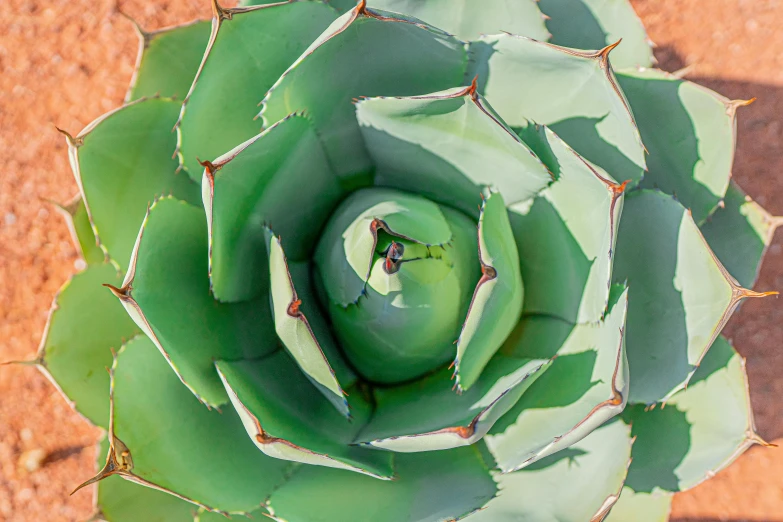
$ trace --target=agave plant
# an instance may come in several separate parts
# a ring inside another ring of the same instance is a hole
[[[656,69],[641,23],[624,0],[475,0],[373,0],[349,2],[294,1],[230,8],[213,5],[213,19],[141,34],[139,61],[127,102],[66,139],[80,195],[64,208],[87,267],[59,290],[36,362],[87,420],[107,430],[97,482],[97,515],[107,520],[211,520],[219,514],[260,515],[287,522],[559,521],[667,519],[672,495],[711,476],[760,439],[754,428],[743,361],[720,332],[743,298],[767,295],[750,290],[777,220],[748,198],[730,178],[735,140],[735,111],[743,104]]]

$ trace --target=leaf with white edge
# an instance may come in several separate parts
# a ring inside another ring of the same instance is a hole
[[[107,396],[109,377],[106,370],[112,363],[112,349],[119,349],[123,342],[139,334],[140,330],[127,315],[122,307],[101,284],[119,284],[121,277],[113,266],[108,264],[91,264],[83,271],[73,276],[58,292],[54,300],[38,354],[35,361],[76,410],[94,424],[106,428],[108,424],[109,402]]]
[[[329,361],[339,362],[349,372],[348,368],[342,358],[329,329],[328,323],[322,315],[311,289],[309,278],[309,263],[303,263],[293,269],[289,269],[289,265],[279,238],[269,233],[268,240],[271,304],[277,334],[286,349],[304,374],[323,395],[345,416],[350,416],[346,395]]]
[[[717,208],[726,193],[731,174],[736,140],[736,110],[739,102],[733,102],[701,86],[661,71],[647,69],[639,71],[627,71],[617,75],[617,79],[630,104],[638,123],[642,139],[649,153],[647,160],[648,171],[640,185],[644,188],[657,188],[675,197],[685,207],[690,209],[696,222],[701,223]]]
[[[519,266],[519,257],[502,195],[491,191],[483,203],[479,219],[478,230],[479,258],[482,276],[476,286],[464,324],[457,341],[457,353],[454,364],[457,389],[467,390],[476,383],[485,367],[517,324],[521,315],[524,291]]]
[[[396,387],[374,389],[375,407],[371,420],[359,434],[357,443],[397,452],[423,452],[447,449],[473,444],[482,438],[497,420],[514,405],[527,388],[548,368],[548,359],[519,359],[496,355],[485,368],[475,385],[463,394],[454,394],[450,369],[446,368],[416,382]]]
[[[336,18],[336,12],[323,2],[283,2],[244,8],[221,8],[215,3],[211,34],[207,50],[185,101],[177,127],[177,147],[180,164],[194,180],[199,180],[201,175],[196,159],[211,160],[258,134],[261,124],[253,119],[258,111],[258,103],[271,86],[308,46]],[[265,126],[287,116],[290,111]]]
[[[599,427],[589,435],[565,450],[524,469],[510,473],[493,472],[493,476],[498,486],[499,494],[482,509],[464,519],[469,522],[547,522],[551,521],[570,522],[601,521],[617,500],[623,485],[628,469],[633,441],[628,426],[617,420]],[[638,520],[633,517],[626,520]]]
[[[363,96],[408,96],[440,91],[462,83],[467,59],[464,43],[413,18],[367,8],[363,2],[339,18],[319,37],[274,85],[264,99],[261,114],[267,126],[293,112],[303,110],[311,117],[334,170],[348,186],[364,183],[367,174],[372,168],[372,163],[364,146],[351,100]]]
[[[87,212],[84,202],[79,194],[68,203],[64,205],[55,204],[55,208],[62,214],[71,235],[72,240],[79,253],[87,264],[95,264],[105,262],[105,254],[98,245]]]
[[[722,205],[699,227],[710,247],[727,270],[743,287],[752,288],[757,279],[762,259],[773,239],[776,230],[783,222],[783,218],[773,216],[746,195],[736,183],[731,182]]]
[[[648,38],[641,20],[636,14],[631,3],[627,0],[539,0],[539,8],[548,18],[545,26],[552,34],[551,42],[562,46],[581,49],[601,49],[622,39],[622,43],[612,55],[613,66],[617,69],[626,68],[651,67],[655,62],[651,43]]]
[[[110,476],[98,483],[93,516],[90,520],[102,520],[108,522],[138,522],[140,513],[143,513],[144,522],[214,522],[225,521],[225,517],[220,514],[208,511],[176,496],[159,490],[141,485],[117,476]],[[105,457],[109,451],[108,437],[104,437],[101,441],[98,453],[98,470],[102,468]],[[247,520],[249,519],[235,514],[231,520]],[[253,515],[262,514],[257,511]]]
[[[375,184],[411,191],[475,216],[485,186],[501,193],[507,205],[530,199],[549,184],[552,179],[543,164],[497,116],[484,98],[475,93],[475,83],[467,88],[458,88],[417,97],[362,99],[357,105],[357,118],[368,150],[376,166]]]
[[[286,251],[293,261],[305,260],[310,256],[321,228],[343,194],[336,177],[331,171],[320,143],[306,117],[294,115],[279,122],[255,137],[205,166],[202,187],[203,202],[206,210],[210,241],[210,280],[215,297],[219,300],[232,302],[250,299],[268,290],[268,275],[263,261],[266,256],[263,226],[271,226],[286,242]]]
[[[729,275],[712,252],[688,211],[672,197],[657,191],[643,190],[627,195],[619,229],[613,277],[616,282],[627,282],[631,295],[628,315],[627,346],[631,377],[633,381],[629,402],[650,404],[668,397],[685,386],[706,352],[742,299],[767,295],[744,289]]]
[[[102,248],[121,269],[126,270],[135,240],[147,209],[158,196],[172,194],[195,204],[200,201],[198,186],[187,177],[176,173],[177,163],[171,156],[176,146],[176,137],[171,131],[176,121],[180,103],[169,99],[152,98],[138,100],[99,117],[74,137],[64,132],[68,145],[70,163],[86,205],[95,236]]]
[[[668,522],[671,509],[673,494],[668,492],[658,491],[651,493],[636,492],[626,485],[622,490],[619,498],[603,522],[627,522],[631,520],[635,522]]]
[[[636,183],[641,180],[645,167],[645,151],[629,105],[618,85],[608,59],[614,44],[597,51],[582,51],[560,47],[512,35],[484,36],[470,45],[471,64],[469,74],[478,75],[479,89],[492,103],[505,122],[513,128],[526,125],[530,121],[549,126],[583,157],[606,170],[616,179]]]
[[[232,409],[221,412],[208,410],[184,388],[148,338],[140,336],[123,346],[113,363],[110,396],[112,410],[109,431],[110,446],[104,468],[92,479],[76,489],[117,474],[127,480],[172,494],[184,500],[213,511],[242,514],[256,510],[272,492],[284,482],[290,470],[289,464],[259,453],[243,433],[241,420]]]
[[[597,322],[606,311],[612,274],[613,255],[622,208],[625,183],[619,184],[603,170],[582,158],[548,128],[529,122],[518,129],[519,135],[544,161],[555,176],[556,181],[532,201],[509,206],[509,216],[520,258],[522,277],[525,287],[524,314],[532,313],[552,315],[573,323]]]
[[[304,466],[298,469],[287,483],[273,493],[268,506],[273,515],[273,520],[285,521],[330,522],[439,522],[454,520],[482,506],[496,494],[497,489],[476,447],[470,446],[450,450],[413,454],[399,454],[395,456],[396,481],[379,481],[366,476],[312,466]]]
[[[227,403],[228,397],[214,368],[213,360],[222,358],[235,359],[262,357],[278,348],[268,297],[232,304],[216,302],[210,294],[208,275],[207,221],[203,210],[172,198],[165,198],[157,201],[151,208],[139,233],[131,264],[121,287],[112,289],[136,323],[153,341],[185,385],[203,402],[211,407]]]
[[[650,409],[640,405],[630,407],[622,416],[631,425],[636,441],[633,452],[633,461],[626,484],[636,492],[681,491],[694,487],[724,469],[753,444],[765,444],[755,432],[744,361],[722,335],[715,342],[687,387],[673,395],[663,406],[657,405]]]
[[[502,472],[520,469],[570,446],[585,437],[608,420],[622,412],[628,396],[629,382],[623,335],[628,301],[627,289],[620,294],[621,288],[615,286],[612,298],[614,305],[602,323],[573,325],[559,319],[545,316],[529,316],[524,319],[500,352],[506,355],[537,358],[557,357],[547,371],[525,392],[517,403],[498,421],[483,439]]]
[[[279,351],[260,360],[230,362],[217,360],[216,366],[234,407],[242,420],[246,432],[257,448],[270,457],[317,466],[322,466],[351,471],[378,479],[388,480],[392,478],[392,453],[357,447],[351,444],[358,432],[371,415],[371,406],[361,398],[361,390],[355,389],[350,403],[353,422],[346,419],[334,407],[303,375],[286,351]]]
[[[149,32],[143,30],[136,22],[132,21],[136,27],[140,42],[136,68],[126,100],[131,101],[144,97],[158,95],[182,100],[187,93],[199,67],[210,37],[210,21],[197,20],[190,23]]]
[[[454,35],[463,40],[473,40],[484,34],[495,34],[502,31],[517,34],[544,41],[550,37],[544,23],[544,17],[537,5],[536,0],[518,0],[511,2],[504,0],[484,0],[480,3],[470,0],[368,0],[368,6],[413,16],[431,25]]]

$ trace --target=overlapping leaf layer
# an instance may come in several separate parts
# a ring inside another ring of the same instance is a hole
[[[643,27],[625,0],[457,1],[431,0],[291,1],[226,9],[215,3],[213,19],[141,35],[142,46],[128,103],[66,139],[80,195],[63,209],[87,266],[59,291],[35,365],[49,374],[76,409],[107,432],[98,480],[97,510],[105,520],[210,520],[218,514],[261,515],[286,522],[588,520],[664,520],[673,493],[693,486],[724,467],[756,441],[743,361],[719,333],[742,298],[766,295],[749,290],[779,219],[769,216],[730,180],[737,108],[743,104],[656,70]]]

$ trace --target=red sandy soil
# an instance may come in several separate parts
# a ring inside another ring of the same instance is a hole
[[[52,297],[74,268],[78,258],[61,218],[42,199],[65,201],[76,193],[62,137],[56,133],[53,124],[75,132],[102,113],[121,104],[132,70],[138,41],[129,23],[113,11],[113,0],[0,0],[0,149],[3,158],[0,183],[0,360],[31,358],[36,351]],[[662,68],[672,71],[688,66],[688,76],[732,98],[760,98],[740,113],[738,150],[735,177],[751,195],[776,215],[783,215],[783,52],[783,33],[778,27],[783,20],[783,0],[684,0],[674,1],[634,0],[634,4],[658,47],[656,53]],[[92,496],[87,491],[69,497],[70,490],[93,472],[95,430],[80,419],[36,370],[22,367],[0,367],[0,521],[77,521],[90,517]],[[783,522],[783,450],[755,447],[711,481],[675,498],[673,519],[680,522],[755,521]],[[748,364],[754,409],[761,437],[783,443],[783,316],[779,300],[769,299],[747,302],[727,329]],[[210,15],[207,0],[127,0],[122,7],[150,29]],[[768,254],[757,289],[783,289],[783,252],[779,235]],[[39,470],[27,473],[19,467],[20,455],[31,450],[42,450],[43,462]]]

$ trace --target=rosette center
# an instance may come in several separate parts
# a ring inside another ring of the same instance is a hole
[[[329,313],[336,335],[347,357],[362,376],[371,382],[395,383],[414,379],[441,367],[454,359],[456,349],[454,345],[466,316],[474,288],[481,275],[475,221],[458,211],[435,203],[423,197],[393,189],[375,188],[357,191],[344,201],[332,216],[318,244],[315,261],[320,299]]]

